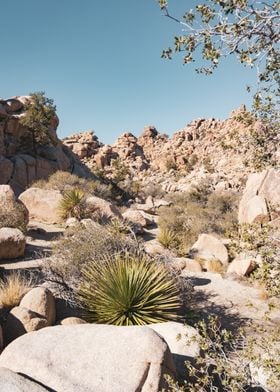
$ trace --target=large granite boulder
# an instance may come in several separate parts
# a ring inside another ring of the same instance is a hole
[[[279,215],[280,195],[280,169],[269,169],[259,173],[254,173],[249,176],[246,185],[242,198],[239,205],[239,212],[238,219],[240,224],[248,223],[250,224],[259,222],[260,223],[267,222],[273,218],[271,211],[276,209]]]
[[[62,199],[61,193],[57,190],[48,190],[37,188],[30,188],[20,194],[19,199],[25,205],[29,212],[29,218],[37,221],[52,224],[61,222],[61,218],[59,212],[59,205]]]
[[[28,309],[21,306],[17,306],[10,311],[8,315],[7,320],[4,326],[4,340],[5,344],[6,344],[29,332],[36,331],[47,326],[47,320],[36,313]]]
[[[3,227],[4,228],[0,228],[0,259],[12,259],[20,257],[24,255],[25,248],[26,242],[25,236],[23,234],[19,229]]]
[[[196,242],[192,247],[190,251],[191,258],[199,258],[203,260],[218,260],[224,265],[222,266],[227,266],[229,258],[227,249],[220,239],[217,238],[212,235],[206,234],[201,234]]]
[[[137,326],[121,327],[106,325],[83,324],[79,325],[57,326],[51,327],[27,334],[17,339],[5,348],[0,357],[0,366],[4,366],[15,372],[21,373],[31,379],[42,384],[55,391],[64,392],[119,392],[128,391],[157,392],[165,387],[164,374],[174,375],[174,364],[167,343],[155,332],[150,328]]]
[[[36,287],[32,289],[26,294],[25,294],[20,303],[20,306],[28,309],[37,314],[41,317],[45,318],[47,321],[47,326],[51,326],[55,323],[56,313],[55,301],[54,297],[51,292],[51,291],[44,287]]]

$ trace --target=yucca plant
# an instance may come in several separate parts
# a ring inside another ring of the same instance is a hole
[[[111,255],[98,262],[93,261],[86,266],[82,272],[83,278],[83,282],[79,291],[79,298],[87,314],[88,321],[95,323],[112,324],[120,326],[137,325],[143,325],[171,320],[176,320],[178,311],[180,307],[179,294],[175,278],[171,276],[165,265],[154,262],[141,256],[126,253]]]
[[[63,219],[66,219],[70,217],[74,217],[78,219],[81,219],[84,208],[84,202],[85,194],[83,190],[79,189],[72,189],[64,191],[62,200],[61,201],[59,205],[59,209],[60,215]]]
[[[178,244],[177,236],[176,235],[172,230],[168,229],[161,229],[157,237],[158,241],[166,248],[168,249],[175,248]]]

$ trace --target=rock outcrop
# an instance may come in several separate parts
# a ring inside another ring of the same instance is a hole
[[[280,169],[268,169],[258,173],[254,173],[249,176],[242,198],[239,205],[239,214],[238,219],[240,224],[249,223],[249,224],[256,223],[262,223],[276,220],[280,215]]]
[[[28,96],[23,97],[17,97],[6,100],[0,99],[0,184],[9,184],[14,190],[17,195],[26,189],[28,185],[38,179],[47,177],[51,174],[58,170],[64,170],[82,176],[89,176],[89,171],[80,162],[70,149],[57,138],[56,131],[59,121],[56,115],[52,118],[49,124],[49,130],[50,142],[46,145],[42,146],[36,143],[30,142],[31,134],[29,128],[22,124],[22,120],[26,115],[26,106],[32,99]]]
[[[89,167],[98,167],[103,169],[108,177],[113,178],[116,174],[116,166],[123,171],[124,177],[133,177],[134,181],[141,181],[142,185],[153,184],[160,184],[165,191],[185,191],[190,183],[205,179],[210,177],[216,190],[224,190],[231,188],[240,188],[242,182],[253,169],[253,162],[255,158],[255,150],[250,138],[256,133],[261,135],[266,132],[265,126],[251,116],[243,105],[237,110],[231,113],[229,118],[223,121],[214,119],[198,119],[190,123],[184,128],[175,133],[170,137],[159,133],[154,126],[147,126],[138,138],[128,131],[120,136],[114,144],[105,146],[97,140],[95,136],[87,132],[72,136],[64,140],[65,145],[70,146]],[[275,141],[268,140],[266,148],[271,154],[273,160],[278,160]],[[181,178],[177,179],[180,172]]]

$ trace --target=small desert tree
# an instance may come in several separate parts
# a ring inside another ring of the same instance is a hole
[[[46,97],[44,92],[36,92],[30,94],[30,99],[25,106],[26,113],[21,119],[21,124],[27,127],[30,132],[29,137],[25,137],[23,141],[22,139],[22,144],[25,149],[34,151],[36,153],[38,147],[45,146],[53,143],[52,137],[50,133],[50,125],[51,121],[55,115],[56,109],[52,99]]]

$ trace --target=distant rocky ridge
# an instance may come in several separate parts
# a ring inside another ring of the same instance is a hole
[[[229,187],[234,188],[239,187],[241,183],[245,181],[249,173],[257,169],[251,164],[257,156],[256,146],[250,140],[251,134],[257,134],[263,137],[266,133],[266,128],[262,123],[251,118],[249,113],[244,105],[231,113],[229,118],[223,121],[213,119],[198,119],[193,121],[184,128],[175,133],[172,137],[159,133],[154,126],[147,126],[138,138],[131,133],[127,132],[120,136],[113,145],[103,145],[93,132],[85,132],[70,136],[63,140],[63,143],[79,156],[81,160],[91,168],[101,168],[109,177],[114,175],[115,162],[119,161],[127,170],[129,175],[135,180],[139,180],[143,183],[159,183],[169,190],[185,190],[187,184],[207,175],[211,177],[221,189]],[[279,162],[279,150],[277,153],[277,143],[270,139],[265,147],[273,159]]]
[[[88,176],[89,172],[88,168],[80,162],[76,155],[59,140],[57,136],[56,131],[59,121],[57,116],[54,116],[49,125],[49,133],[51,136],[52,144],[39,149],[35,153],[27,151],[25,143],[30,133],[27,127],[21,124],[21,119],[26,115],[26,104],[31,101],[29,96],[19,96],[5,100],[0,98],[0,184],[7,184],[11,185],[17,195],[24,190],[29,184],[38,179],[47,177],[51,174],[58,170],[62,170],[71,172],[81,176]]]

